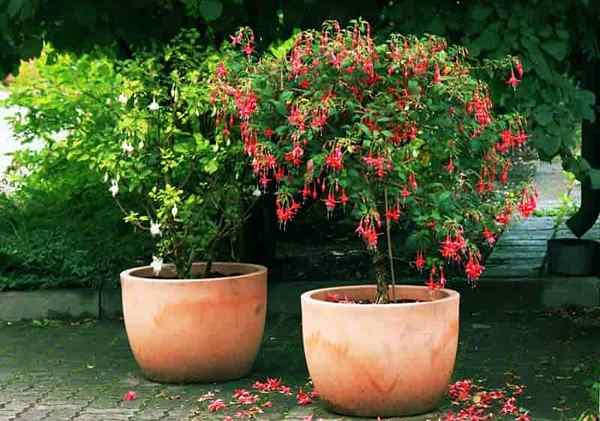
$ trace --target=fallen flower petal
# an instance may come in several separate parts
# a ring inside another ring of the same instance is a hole
[[[137,395],[135,391],[129,391],[127,392],[126,392],[122,399],[124,401],[131,401],[136,399],[137,397]]]
[[[213,401],[208,405],[208,410],[211,412],[216,412],[225,408],[226,405],[222,399],[217,399]]]

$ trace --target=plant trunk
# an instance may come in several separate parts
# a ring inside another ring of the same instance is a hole
[[[387,280],[388,275],[386,261],[386,256],[377,249],[372,253],[372,261],[375,273],[377,290],[376,292],[375,303],[378,304],[385,304],[390,302],[389,295],[389,288]]]
[[[581,183],[581,204],[578,212],[569,219],[566,224],[573,233],[578,237],[583,236],[595,223],[600,213],[600,190],[593,189],[589,177]],[[597,115],[596,122],[584,121],[582,125],[582,157],[595,169],[600,169],[600,120]],[[597,111],[600,106],[600,76],[597,69],[600,67],[600,59],[585,61],[583,78],[582,82],[583,88],[591,90],[595,94],[596,98],[595,110]]]

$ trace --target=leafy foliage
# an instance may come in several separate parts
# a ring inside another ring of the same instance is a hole
[[[335,21],[324,23],[322,31],[305,31],[295,37],[294,45],[289,54],[277,57],[266,56],[257,62],[252,59],[254,35],[243,28],[232,39],[233,44],[239,44],[243,54],[218,66],[214,80],[217,124],[224,136],[241,137],[258,183],[263,190],[273,189],[276,193],[277,216],[282,227],[295,218],[303,203],[312,200],[323,201],[329,215],[341,207],[357,224],[356,231],[374,255],[374,264],[379,277],[378,300],[388,301],[379,237],[386,230],[390,250],[390,229],[398,225],[412,228],[411,248],[417,252],[416,268],[430,270],[429,284],[433,288],[445,285],[445,266],[463,267],[469,279],[476,280],[481,272],[479,249],[474,239],[484,237],[492,243],[497,229],[506,224],[516,206],[527,217],[535,206],[535,194],[525,189],[522,196],[504,194],[496,185],[508,182],[512,151],[521,147],[527,139],[524,118],[517,113],[494,113],[487,85],[474,77],[475,69],[465,58],[467,54],[463,47],[448,47],[444,39],[432,36],[421,38],[392,34],[385,43],[376,44],[370,34],[370,26],[362,20],[344,30]],[[520,62],[508,57],[487,64],[478,70],[513,69],[511,85],[520,84],[514,73],[522,76]]]
[[[503,94],[493,99],[500,106],[514,107],[518,103],[522,112],[530,115],[532,142],[542,158],[548,160],[557,155],[562,157],[565,168],[582,180],[592,175],[589,163],[577,156],[573,128],[584,119],[595,119],[594,94],[579,87],[580,71],[583,63],[600,58],[600,42],[597,27],[600,22],[600,3],[586,0],[529,0],[508,2],[499,0],[466,2],[443,0],[346,1],[216,0],[158,0],[121,3],[87,0],[79,1],[75,9],[68,0],[0,0],[0,71],[14,71],[20,59],[38,55],[44,40],[51,41],[57,48],[78,51],[88,51],[97,45],[108,46],[127,56],[141,46],[166,42],[182,28],[197,27],[201,32],[214,35],[210,42],[218,43],[238,26],[249,25],[255,30],[259,49],[278,39],[287,39],[295,28],[317,28],[324,19],[336,19],[342,22],[360,16],[372,21],[380,30],[418,34],[428,33],[440,35],[467,47],[475,58],[493,58],[511,54],[521,56],[527,76],[519,93],[514,97]]]
[[[148,243],[136,237],[122,220],[121,212],[106,205],[110,198],[101,181],[83,165],[71,162],[64,162],[48,168],[29,163],[31,173],[20,181],[18,192],[0,196],[0,263],[2,270],[0,289],[18,289],[89,286],[98,288],[117,281],[119,272],[132,265],[149,253]]]
[[[47,48],[39,61],[25,67],[24,73],[32,73],[36,77],[20,79],[13,87],[8,103],[23,108],[29,112],[15,116],[13,123],[18,138],[25,143],[37,138],[47,141],[46,149],[32,157],[44,165],[68,161],[86,165],[110,184],[103,189],[111,192],[129,222],[143,232],[150,233],[156,242],[155,269],[159,273],[163,259],[174,261],[179,277],[189,277],[193,260],[203,258],[211,260],[218,241],[234,234],[243,222],[243,169],[235,158],[241,154],[241,146],[214,137],[212,121],[209,117],[209,91],[204,79],[215,62],[216,52],[206,48],[199,33],[192,30],[184,32],[171,43],[162,47],[139,51],[134,58],[120,63],[118,70],[111,58],[84,55],[80,59],[68,54],[58,55],[50,63],[50,57],[55,55],[52,47]]]

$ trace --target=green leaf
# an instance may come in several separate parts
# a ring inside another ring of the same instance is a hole
[[[213,21],[217,19],[221,16],[223,9],[223,4],[218,0],[202,0],[199,5],[200,15],[207,21]]]
[[[213,159],[209,161],[204,165],[204,172],[205,170],[208,174],[212,174],[215,173],[218,169],[219,165],[217,161],[218,160]]]
[[[544,130],[540,128],[533,131],[532,136],[532,141],[534,145],[540,154],[540,158],[543,160],[549,160],[558,154],[562,142],[560,136],[556,133],[549,133]]]
[[[535,108],[533,112],[533,116],[537,123],[543,126],[549,125],[553,120],[553,108],[548,105],[544,104]]]
[[[24,4],[24,0],[10,0],[8,4],[7,10],[9,17],[14,18],[19,14]]]
[[[560,61],[564,60],[566,58],[568,50],[568,45],[566,42],[559,40],[549,40],[551,41],[546,41],[540,44],[541,48],[557,60]]]
[[[481,4],[477,4],[472,7],[471,8],[470,13],[470,17],[475,20],[478,21],[483,21],[487,19],[492,13],[493,11],[492,7]]]

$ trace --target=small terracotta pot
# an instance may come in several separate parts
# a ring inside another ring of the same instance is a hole
[[[124,319],[130,346],[136,360],[146,377],[155,381],[167,383],[181,383],[223,381],[242,377],[249,373],[255,360],[263,335],[266,313],[267,281],[267,269],[262,266],[238,263],[222,263],[214,262],[213,271],[225,274],[237,274],[227,277],[204,279],[176,279],[154,278],[150,267],[134,268],[121,273],[121,279]],[[203,273],[205,264],[193,264],[193,275]],[[174,276],[173,268],[167,266],[160,276]]]
[[[396,286],[395,298],[415,299],[427,302],[399,304],[346,304],[323,301],[327,294],[331,293],[358,299],[373,299],[376,289],[375,285],[319,289],[307,292],[301,296],[304,349],[309,372],[315,388],[332,411],[346,415],[375,417],[402,416],[424,413],[435,408],[447,390],[454,367],[458,341],[459,321],[459,293],[445,289],[430,292],[427,287],[413,286]]]

